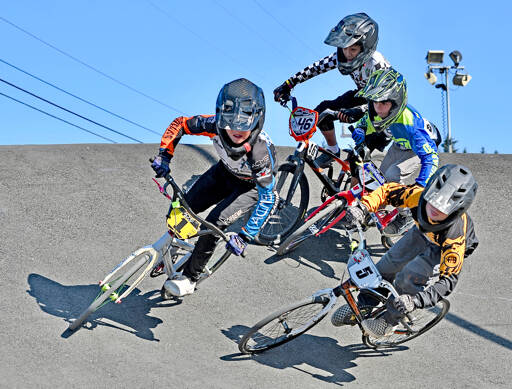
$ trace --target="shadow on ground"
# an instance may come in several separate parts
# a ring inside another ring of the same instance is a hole
[[[168,302],[161,299],[159,291],[152,291],[142,294],[140,290],[136,288],[121,304],[110,303],[91,314],[87,320],[87,325],[82,327],[82,330],[86,329],[91,330],[99,326],[107,326],[131,333],[140,338],[152,341],[158,341],[151,330],[163,322],[161,319],[151,316],[150,313],[153,308],[166,307],[178,304],[175,302]],[[28,277],[29,290],[27,291],[29,295],[35,298],[41,310],[51,315],[63,318],[68,324],[73,319],[78,317],[89,305],[98,294],[99,290],[98,284],[66,286],[40,275],[31,273]],[[66,329],[61,336],[66,338],[75,333]],[[104,321],[106,318],[109,322]]]
[[[409,349],[403,345],[384,350],[369,349],[364,344],[357,344],[341,346],[336,339],[308,334],[304,334],[286,344],[259,354],[248,355],[240,353],[231,354],[220,357],[221,360],[231,362],[253,361],[277,369],[293,368],[319,380],[343,386],[342,383],[355,381],[356,377],[346,371],[356,366],[355,359],[360,358],[383,357],[391,355],[391,352],[403,351]],[[221,331],[227,337],[237,343],[250,328],[242,325],[236,325]]]

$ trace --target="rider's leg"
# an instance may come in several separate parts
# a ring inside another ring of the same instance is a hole
[[[400,272],[405,266],[427,247],[428,243],[421,233],[414,227],[407,232],[396,244],[392,246],[376,265],[379,272],[386,281],[393,283],[396,274]],[[345,324],[355,324],[355,320],[353,323],[347,318],[353,315],[349,307],[345,304],[336,310],[331,319],[332,323],[337,326]],[[360,293],[357,298],[359,307],[370,306],[378,306],[379,300],[367,293]],[[377,291],[387,297],[388,290],[380,287]]]
[[[405,294],[414,295],[423,290],[431,281],[437,277],[438,273],[438,269],[440,262],[441,250],[439,246],[429,242],[427,248],[406,265],[395,277],[394,286],[399,294]],[[393,301],[394,297],[390,297],[386,305],[387,310],[383,317],[389,324],[396,325],[403,316],[403,315],[394,308]]]
[[[397,182],[403,184],[411,183],[414,174],[421,166],[421,162],[418,156],[411,150],[403,150],[395,143],[393,143],[383,161],[380,168],[388,182]],[[406,228],[412,224],[412,216],[409,210],[401,208],[396,218],[384,229],[384,233],[391,235],[400,235]]]
[[[406,261],[394,260],[385,262],[381,264],[382,260],[376,265],[388,281],[394,280],[394,286],[399,294],[415,294],[419,291],[423,290],[428,283],[436,274],[436,269],[439,265],[440,257],[440,248],[434,244],[430,242],[414,227],[406,233],[402,239],[390,249],[390,251],[406,238],[408,239],[404,243],[410,244],[409,248],[402,247],[393,254],[398,254],[402,253],[409,259]],[[376,338],[391,334],[393,330],[400,320],[404,315],[394,308],[393,301],[394,297],[392,296],[386,301],[386,312],[382,317],[364,320],[362,324],[365,331]],[[416,254],[411,261],[410,256],[414,254]],[[397,270],[397,274],[391,274]]]
[[[336,110],[353,107],[365,104],[365,100],[354,96],[357,90],[351,90],[333,100],[326,100],[321,102],[315,109],[319,114],[327,109]],[[340,155],[340,150],[336,138],[334,123],[334,118],[330,117],[326,117],[318,126],[328,145],[327,149],[338,156]],[[318,165],[323,168],[328,167],[332,162],[332,158],[325,154],[321,154],[316,160]]]
[[[211,211],[206,220],[223,230],[236,221],[251,210],[258,201],[258,192],[254,185],[239,180],[243,186],[224,199]],[[183,274],[195,282],[202,272],[205,266],[212,255],[218,241],[219,237],[211,234],[202,236],[199,238],[189,260],[184,269]]]

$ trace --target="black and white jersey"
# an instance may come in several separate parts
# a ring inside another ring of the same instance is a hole
[[[350,73],[350,76],[354,81],[358,89],[363,88],[373,72],[377,71],[377,70],[391,67],[390,63],[385,58],[380,52],[375,51],[368,61],[361,66]],[[318,75],[336,68],[338,63],[337,53],[335,52],[330,55],[325,57],[320,60],[313,63],[291,77],[290,80],[294,86]]]

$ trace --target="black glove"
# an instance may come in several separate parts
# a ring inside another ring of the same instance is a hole
[[[160,154],[160,155],[156,156],[153,161],[151,165],[156,174],[156,178],[164,177],[168,175],[170,172],[170,166],[169,168],[170,159],[168,156]]]
[[[277,102],[288,102],[290,99],[290,94],[293,87],[293,85],[290,80],[286,80],[284,83],[279,86],[273,91],[274,95],[274,100]]]
[[[406,314],[413,311],[415,309],[419,306],[420,306],[419,301],[415,296],[405,294],[403,295],[398,296],[400,297],[394,299],[393,303],[395,308],[401,313],[405,315]]]
[[[355,122],[359,119],[364,115],[364,111],[360,108],[356,107],[358,108],[342,109],[338,112],[338,119],[340,122],[351,123]]]
[[[345,214],[344,220],[349,224],[359,225],[364,224],[366,216],[368,212],[365,206],[360,204],[356,204],[356,205],[348,207],[347,206],[346,212],[346,216]]]

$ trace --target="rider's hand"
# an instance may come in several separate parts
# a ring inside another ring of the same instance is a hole
[[[356,204],[356,205],[348,207],[347,206],[346,213],[344,220],[345,219],[347,223],[352,224],[359,225],[364,224],[366,216],[368,212],[365,206],[361,204]]]
[[[359,128],[355,128],[352,133],[352,138],[354,141],[356,145],[356,146],[364,142],[365,138],[365,131],[361,128],[357,127]]]
[[[159,155],[154,158],[154,159],[151,165],[151,166],[155,172],[157,178],[164,177],[170,173],[170,169],[169,165],[170,161],[169,157],[168,157],[164,155]]]
[[[358,120],[359,116],[360,118],[364,112],[361,108],[352,108],[348,109],[342,109],[337,113],[337,117],[340,122],[348,123],[352,123]]]
[[[404,294],[405,295],[401,295],[395,299],[393,303],[395,308],[401,313],[404,314],[411,312],[419,306],[419,302],[415,296]]]
[[[248,239],[245,234],[241,233],[242,234],[238,234],[234,233],[230,238],[226,245],[226,249],[230,250],[232,253],[238,256],[242,255],[245,249],[248,244]]]
[[[284,83],[279,86],[273,91],[274,95],[274,100],[277,102],[286,102],[290,100],[290,94],[293,87],[291,82],[287,79]]]

